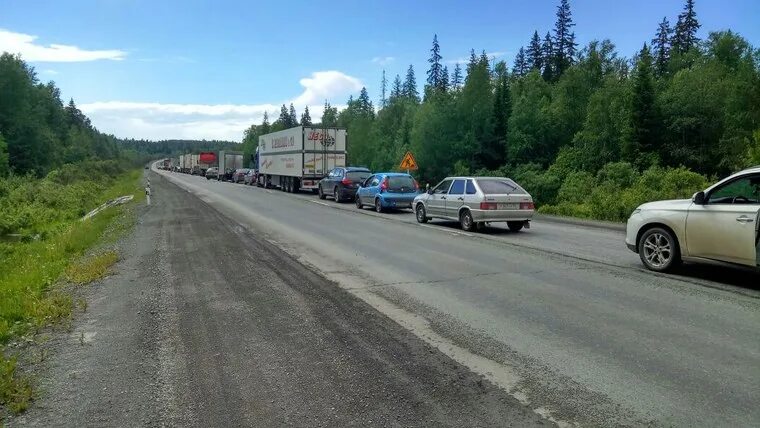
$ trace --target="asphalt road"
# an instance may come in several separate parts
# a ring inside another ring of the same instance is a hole
[[[521,402],[334,283],[295,260],[254,230],[247,230],[166,180],[154,178],[151,206],[142,208],[135,232],[121,244],[117,274],[87,289],[88,309],[77,320],[70,334],[56,334],[45,346],[49,353],[39,372],[40,394],[28,412],[7,422],[9,426],[194,426],[206,427],[268,426],[451,426],[529,426],[552,425]]]
[[[636,255],[625,249],[622,232],[535,220],[532,229],[515,234],[496,227],[482,234],[463,233],[450,223],[416,224],[412,213],[380,214],[358,210],[352,205],[320,201],[312,195],[295,195],[161,171],[154,182],[170,180],[215,208],[204,208],[208,217],[233,229],[236,224],[316,270],[432,346],[474,372],[481,374],[536,414],[561,424],[601,425],[760,426],[760,292],[760,277],[755,273],[717,266],[686,266],[676,275],[653,274],[642,269]],[[219,263],[244,269],[257,257],[250,254],[207,253],[209,268]],[[173,245],[199,251],[203,246],[202,233],[171,237]],[[182,230],[196,230],[199,218],[183,221]],[[219,281],[216,277],[197,276],[198,280]],[[229,296],[224,302],[233,305],[237,296]],[[162,200],[160,188],[153,199]]]

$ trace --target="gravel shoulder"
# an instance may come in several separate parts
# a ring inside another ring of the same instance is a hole
[[[135,231],[120,244],[121,261],[116,267],[117,274],[88,289],[88,310],[75,321],[72,333],[56,334],[46,346],[51,351],[39,379],[41,394],[28,412],[8,422],[10,426],[397,426],[525,426],[550,424],[511,396],[460,365],[352,295],[295,260],[274,245],[224,217],[201,200],[154,174],[152,205],[142,211]]]

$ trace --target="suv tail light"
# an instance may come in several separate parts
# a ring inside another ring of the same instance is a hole
[[[345,178],[341,181],[341,185],[342,184],[346,186],[349,186],[353,184],[351,180],[347,178]]]
[[[497,210],[498,206],[498,204],[494,202],[481,202],[480,205],[480,209],[483,210]]]
[[[388,177],[385,177],[380,186],[380,191],[382,192],[388,190],[389,186],[389,181]]]
[[[534,210],[535,208],[535,207],[533,202],[521,202],[519,208],[521,210]]]

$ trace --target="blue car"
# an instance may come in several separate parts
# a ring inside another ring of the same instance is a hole
[[[382,212],[387,209],[411,208],[414,199],[419,193],[419,185],[410,174],[403,173],[375,173],[362,182],[356,194],[355,200],[357,208],[361,209],[365,206],[373,206],[377,212]]]

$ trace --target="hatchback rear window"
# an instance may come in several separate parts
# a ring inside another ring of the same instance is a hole
[[[513,181],[505,178],[506,179],[476,179],[477,183],[485,195],[501,194],[526,193],[522,188]]]
[[[389,176],[389,189],[395,190],[406,189],[414,189],[414,182],[412,178],[408,176]]]
[[[353,181],[362,181],[367,179],[371,174],[370,172],[358,171],[350,171],[346,173],[346,178],[347,178]]]

